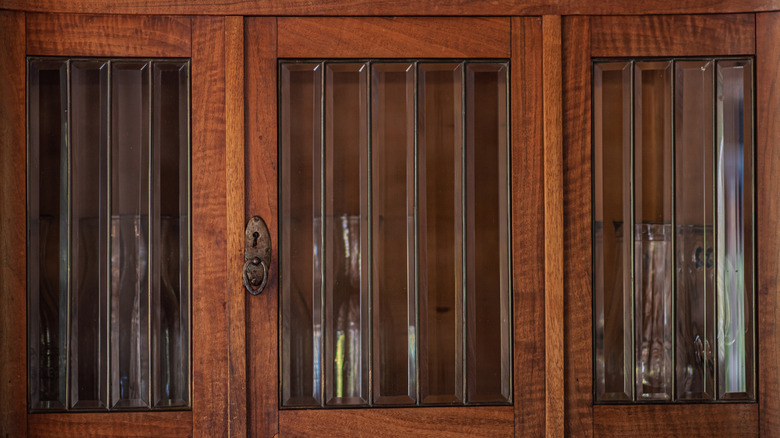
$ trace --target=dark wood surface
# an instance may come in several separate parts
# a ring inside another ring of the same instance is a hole
[[[279,412],[281,436],[299,436],[402,437],[420,436],[431,437],[481,436],[486,437],[512,435],[514,424],[514,409],[510,406],[500,407],[418,408],[373,409],[329,409],[307,410],[287,410]]]
[[[590,196],[591,186],[591,111],[589,38],[590,32],[588,17],[565,17],[563,23],[563,63],[566,67],[563,71],[563,147],[564,227],[564,316],[565,415],[565,436],[588,437],[593,436],[592,411],[592,359],[591,226]]]
[[[244,23],[244,17],[229,16],[225,20],[225,28],[226,145],[227,215],[227,261],[225,269],[228,275],[229,373],[228,399],[229,437],[246,437],[247,382],[246,377],[246,303],[247,293],[243,284],[242,269],[243,263],[245,219],[244,190]]]
[[[245,167],[246,189],[246,218],[257,214],[266,220],[272,241],[272,260],[269,269],[271,276],[264,292],[257,296],[247,297],[247,308],[248,400],[248,436],[273,437],[278,431],[278,297],[278,230],[277,171],[278,167],[277,150],[277,89],[276,20],[272,18],[247,18],[245,23],[246,59],[245,71],[246,83],[246,156]]]
[[[520,86],[511,86],[512,130],[511,168],[513,293],[514,335],[514,382],[515,436],[542,436],[545,430],[545,378],[544,303],[544,247],[543,133],[542,64],[542,33],[541,18],[537,17],[512,18],[512,34],[511,83]]]
[[[594,431],[596,436],[603,437],[687,437],[727,437],[731,438],[750,437],[758,437],[758,404],[710,404],[666,405],[594,406]],[[764,436],[775,436],[771,434]]]
[[[729,15],[638,16],[628,17],[595,16],[591,18],[591,54],[595,57],[639,56],[680,56],[741,55],[755,53],[755,14],[734,14]]]
[[[780,290],[780,228],[778,224],[780,217],[780,197],[777,192],[780,185],[780,13],[757,14],[756,90],[757,104],[757,170],[756,174],[757,192],[757,234],[758,284],[759,399],[761,436],[780,436],[780,305],[778,301]]]
[[[671,2],[667,0],[650,0],[630,2],[623,0],[477,0],[409,0],[387,1],[365,0],[322,0],[315,2],[308,0],[247,0],[226,2],[211,0],[128,0],[116,1],[94,0],[0,0],[0,8],[42,12],[164,14],[249,15],[292,15],[362,16],[371,15],[402,16],[407,15],[425,16],[440,15],[561,15],[652,14],[719,13],[780,10],[780,0],[682,0]]]
[[[26,403],[27,395],[26,362],[26,198],[25,175],[26,169],[25,90],[25,44],[24,39],[25,25],[23,13],[1,11],[0,16],[0,82],[2,86],[2,97],[0,101],[0,237],[0,332],[0,436],[23,436],[26,428]]]
[[[150,57],[190,57],[191,22],[189,17],[153,16],[87,15],[56,15],[32,13],[27,15],[27,55],[58,56]]]
[[[28,416],[28,437],[61,437],[65,436],[80,437],[189,437],[193,436],[192,423],[193,411],[172,411],[170,412],[117,412],[108,414],[102,413],[32,414]],[[13,434],[9,436],[24,436]]]
[[[227,257],[227,241],[225,147],[226,138],[225,101],[225,19],[221,17],[199,17],[193,19],[192,82],[192,222],[193,333],[192,340],[193,362],[193,430],[195,435],[213,437],[228,436],[228,356],[227,283],[226,265]]]
[[[508,58],[510,54],[510,23],[508,18],[488,18],[454,17],[432,19],[401,17],[380,17],[358,18],[340,17],[328,18],[324,17],[314,18],[283,17],[278,19],[278,58],[340,58],[344,57],[361,58],[460,58],[464,57],[487,58]]]
[[[543,73],[544,155],[544,224],[545,332],[545,384],[546,436],[551,437],[562,436],[564,432],[564,351],[562,347],[564,340],[564,258],[563,213],[562,94],[562,77],[561,16],[542,16],[543,51],[542,68]],[[534,317],[531,315],[518,315],[522,317]]]

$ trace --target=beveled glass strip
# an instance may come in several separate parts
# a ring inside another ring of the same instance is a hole
[[[716,81],[716,159],[717,167],[715,179],[716,207],[716,263],[717,267],[718,399],[753,399],[755,392],[753,306],[753,194],[752,83],[753,73],[751,60],[717,60]]]
[[[414,91],[414,63],[372,63],[371,77],[372,201],[372,271],[373,319],[371,328],[373,339],[373,403],[379,405],[407,405],[416,403],[416,343],[414,229],[414,148],[415,134]]]
[[[107,328],[108,270],[108,180],[107,164],[108,156],[108,63],[102,60],[90,61],[71,61],[70,93],[71,100],[71,247],[69,261],[71,273],[70,340],[70,407],[76,409],[107,409],[108,332]]]
[[[369,366],[370,338],[368,315],[369,285],[367,273],[369,249],[368,237],[370,224],[368,182],[368,65],[363,63],[325,63],[325,140],[324,231],[325,345],[326,405],[360,405],[369,403]]]
[[[283,406],[319,406],[322,402],[322,274],[323,252],[321,236],[322,216],[321,204],[322,78],[322,65],[317,63],[283,63],[280,67],[280,85],[279,110],[281,119],[280,130],[280,256],[281,382],[281,402]]]
[[[503,63],[467,63],[465,69],[465,130],[466,134],[465,155],[466,218],[465,223],[466,245],[466,285],[467,403],[504,403],[510,400],[512,391],[511,380],[512,357],[511,346],[512,334],[510,312],[509,253],[508,174],[507,170],[508,156],[507,65]]]
[[[633,399],[632,308],[632,218],[631,197],[632,177],[631,122],[632,112],[631,97],[632,91],[631,62],[596,62],[593,69],[593,88],[594,208],[594,307],[596,384],[595,385],[596,401],[624,401]]]

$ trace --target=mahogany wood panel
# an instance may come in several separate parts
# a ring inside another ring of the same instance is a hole
[[[756,175],[757,189],[757,235],[758,287],[759,394],[761,431],[762,436],[780,436],[780,317],[780,277],[780,233],[778,223],[780,216],[780,197],[777,192],[780,185],[780,13],[767,13],[757,15],[756,91],[757,97],[757,171]]]
[[[272,260],[269,268],[270,276],[266,288],[260,295],[247,297],[247,308],[248,400],[248,436],[273,437],[278,431],[278,356],[278,204],[277,171],[278,167],[277,150],[277,68],[276,45],[276,20],[272,18],[247,18],[245,23],[246,59],[245,69],[246,85],[246,159],[245,163],[246,191],[246,216],[259,215],[265,219],[272,241]]]
[[[191,53],[191,21],[189,17],[155,16],[85,15],[55,15],[34,13],[27,15],[27,55],[56,56],[157,57],[189,57]]]
[[[328,409],[306,410],[284,410],[279,412],[280,430],[284,431],[283,436],[296,436],[407,437],[414,436],[437,437],[507,436],[512,435],[514,424],[514,409],[510,406],[503,407],[412,408],[368,409]]]
[[[564,113],[563,117],[564,257],[564,325],[565,411],[565,436],[589,437],[593,435],[592,414],[592,338],[591,205],[591,108],[589,38],[590,30],[588,17],[565,17],[562,25],[563,43],[563,103]]]
[[[228,436],[228,359],[227,280],[226,276],[227,242],[225,147],[226,138],[225,101],[225,20],[221,17],[201,17],[193,19],[192,94],[192,240],[193,261],[192,266],[193,288],[193,430],[195,435],[213,437]]]
[[[512,241],[514,340],[514,384],[515,436],[543,436],[545,428],[545,398],[544,251],[543,128],[542,81],[542,30],[540,17],[512,18],[511,98],[512,134],[511,163]]]
[[[755,53],[755,16],[751,14],[735,14],[733,15],[705,15],[616,17],[598,16],[591,18],[591,54],[595,57],[637,56],[680,56],[741,55]]]
[[[0,16],[0,81],[3,91],[0,100],[0,280],[0,366],[0,436],[24,436],[26,427],[27,374],[26,369],[26,194],[25,72],[24,13],[1,11]]]
[[[508,18],[478,18],[452,17],[432,19],[403,17],[385,18],[380,17],[360,18],[339,17],[331,18],[326,17],[310,18],[284,17],[278,19],[278,58],[336,58],[345,57],[368,58],[460,58],[465,57],[488,58],[508,58],[510,54],[510,23]]]
[[[228,254],[226,268],[228,277],[229,371],[229,436],[234,437],[246,436],[246,407],[247,403],[246,356],[246,299],[247,293],[243,285],[242,275],[245,225],[244,182],[244,17],[226,16],[225,22],[226,136],[227,206],[227,248]]]
[[[749,437],[758,437],[758,405],[754,403],[748,404],[672,404],[607,406],[603,405],[594,406],[594,429],[596,436],[610,437],[615,436],[676,437],[728,437],[732,438]]]
[[[564,353],[562,348],[564,332],[563,222],[562,103],[561,16],[543,16],[542,21],[543,49],[542,69],[543,73],[544,154],[544,209],[545,223],[544,227],[545,325],[545,384],[546,437],[561,437],[564,432]]]
[[[91,436],[98,437],[188,437],[192,436],[192,421],[193,413],[189,411],[172,411],[168,412],[129,412],[93,413],[32,414],[28,416],[28,437],[74,436],[83,437]]]
[[[128,0],[116,1],[94,0],[0,0],[0,8],[7,9],[46,12],[136,14],[277,15],[299,16],[304,15],[353,16],[381,15],[394,16],[412,15],[421,16],[440,15],[444,16],[463,15],[517,15],[660,14],[722,13],[733,12],[768,11],[780,9],[780,0],[680,0],[672,2],[665,0],[626,1],[622,0],[474,0],[409,0],[387,1],[365,0],[322,0],[315,2],[308,0],[248,0],[227,2],[211,0]]]

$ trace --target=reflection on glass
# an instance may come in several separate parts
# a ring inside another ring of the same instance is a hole
[[[714,399],[714,360],[713,355],[715,343],[714,320],[714,267],[712,178],[713,160],[713,63],[709,61],[677,61],[675,69],[675,157],[676,179],[675,194],[676,202],[675,263],[677,268],[676,289],[677,322],[676,343],[676,353],[677,398],[683,400],[701,400]]]
[[[636,62],[634,73],[634,199],[634,276],[636,393],[637,399],[671,400],[672,384],[672,242],[672,164],[671,133],[672,63],[668,61],[655,62]]]
[[[319,406],[321,402],[322,297],[321,252],[322,245],[321,228],[321,124],[322,106],[321,101],[322,65],[313,63],[284,63],[280,69],[280,213],[280,223],[281,345],[281,382],[282,404],[288,406]]]
[[[382,63],[372,65],[372,139],[372,219],[373,241],[372,252],[373,324],[373,400],[375,404],[413,404],[416,400],[416,341],[414,231],[414,113],[414,63]]]
[[[82,61],[71,63],[71,248],[70,256],[71,280],[70,404],[71,408],[103,408],[107,407],[106,386],[108,336],[106,324],[108,229],[107,157],[108,149],[108,64],[104,61]]]
[[[754,395],[753,321],[752,228],[752,183],[753,179],[752,144],[752,63],[748,60],[733,61],[718,61],[717,66],[717,89],[716,102],[718,127],[716,141],[716,233],[718,342],[718,385],[720,398],[737,399],[751,399]]]
[[[29,335],[28,348],[28,375],[31,409],[63,409],[66,405],[66,393],[67,335],[65,326],[67,306],[67,267],[59,262],[68,251],[67,202],[62,202],[67,196],[67,76],[66,63],[62,61],[32,60],[28,64],[29,151],[28,188],[28,300]]]
[[[325,130],[324,245],[325,334],[326,404],[368,404],[368,360],[369,356],[368,303],[368,273],[363,271],[362,266],[368,266],[368,232],[369,228],[368,191],[368,134],[367,85],[368,65],[360,63],[335,63],[326,65],[325,90]]]
[[[463,248],[462,193],[463,175],[462,150],[463,146],[462,131],[462,65],[453,63],[427,63],[419,65],[418,112],[419,229],[420,333],[420,382],[422,403],[455,403],[464,401],[463,374]]]
[[[596,349],[596,399],[600,401],[611,400],[631,400],[633,392],[632,353],[632,283],[631,279],[632,255],[630,234],[624,238],[624,233],[631,231],[632,218],[631,205],[631,62],[615,62],[594,64],[593,114],[594,158],[594,254]]]
[[[152,218],[152,261],[150,273],[152,277],[152,334],[153,402],[156,407],[188,406],[189,400],[189,327],[190,323],[189,248],[189,104],[188,63],[180,61],[165,61],[152,63],[153,88],[152,159],[153,163]]]
[[[510,349],[512,337],[509,294],[509,275],[508,232],[507,171],[508,162],[507,69],[505,64],[468,63],[465,71],[466,115],[465,175],[466,199],[466,240],[467,380],[468,402],[508,402],[512,393],[511,380],[512,359]]]

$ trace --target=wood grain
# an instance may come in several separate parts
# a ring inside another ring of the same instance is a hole
[[[497,15],[606,15],[722,13],[780,10],[779,0],[682,0],[671,2],[664,0],[647,0],[639,2],[630,2],[623,0],[441,0],[407,0],[387,1],[365,0],[322,0],[315,2],[308,0],[233,0],[229,1],[201,0],[117,0],[108,2],[104,0],[1,0],[0,7],[6,9],[47,12],[134,14],[263,15],[298,16],[314,15],[335,16],[361,16],[376,15],[395,16],[414,15],[418,16]]]
[[[687,437],[728,437],[732,438],[749,437],[758,437],[758,404],[668,404],[664,405],[594,406],[594,429],[596,436],[606,436]]]
[[[374,17],[366,18],[328,17],[310,18],[284,17],[278,19],[278,58],[341,58],[345,57],[362,58],[508,58],[510,54],[510,24],[508,18],[440,18],[434,19],[399,17],[390,18]]]
[[[563,216],[562,100],[562,81],[561,16],[542,16],[543,52],[542,64],[543,78],[544,158],[544,219],[545,333],[545,384],[546,437],[561,437],[564,432],[564,352],[562,348],[564,337]]]
[[[591,241],[591,110],[589,38],[590,32],[588,17],[565,17],[562,25],[563,45],[563,107],[563,149],[564,261],[564,350],[565,384],[565,436],[589,437],[593,435],[592,388],[592,345]]]
[[[545,339],[544,254],[545,246],[544,233],[543,144],[542,27],[540,17],[512,18],[511,96],[512,134],[511,164],[512,234],[514,350],[514,380],[515,436],[543,436],[545,428]]]
[[[24,13],[1,11],[0,16],[0,81],[3,85],[0,106],[0,277],[0,368],[0,436],[24,436],[26,427],[26,406],[27,394],[26,351],[26,193],[25,70]]]
[[[155,16],[85,15],[57,15],[32,13],[27,15],[27,54],[45,56],[86,56],[119,57],[189,57],[191,53],[191,22],[189,17]]]
[[[514,410],[511,406],[496,407],[422,408],[368,409],[329,409],[307,410],[285,410],[279,412],[280,430],[284,431],[283,436],[306,436],[395,437],[423,436],[427,437],[486,436],[512,436],[514,424]]]
[[[192,266],[193,288],[193,431],[196,436],[220,437],[228,434],[228,359],[227,280],[226,276],[227,242],[225,147],[226,138],[225,101],[225,18],[200,17],[193,20],[192,82],[192,219],[193,262]]]
[[[598,16],[591,18],[591,53],[593,57],[645,56],[684,56],[737,55],[752,54],[755,50],[755,19],[753,14],[737,14],[733,15],[681,15],[624,17]]]
[[[52,437],[56,436],[93,437],[192,437],[192,421],[193,413],[189,411],[171,411],[169,412],[131,412],[91,413],[33,414],[28,416],[28,437]]]
[[[272,241],[272,259],[269,271],[271,276],[263,293],[247,298],[247,328],[248,380],[251,384],[248,389],[248,432],[249,436],[268,437],[276,435],[279,429],[278,420],[278,302],[278,202],[277,171],[278,167],[277,148],[277,89],[276,18],[247,18],[245,22],[246,60],[245,69],[246,85],[246,218],[257,214],[266,220]]]
[[[243,437],[247,435],[246,422],[247,389],[246,370],[246,299],[247,293],[243,285],[242,268],[243,264],[245,217],[244,191],[245,187],[244,160],[244,17],[229,16],[225,19],[226,139],[227,205],[227,260],[226,271],[228,275],[229,371],[228,399],[229,403],[229,437]]]
[[[757,163],[756,179],[757,189],[757,224],[756,235],[761,237],[757,239],[758,285],[758,302],[759,382],[760,430],[762,436],[780,436],[780,339],[780,277],[780,235],[778,224],[780,216],[780,199],[777,190],[780,185],[780,13],[757,14],[756,87],[757,91]]]

